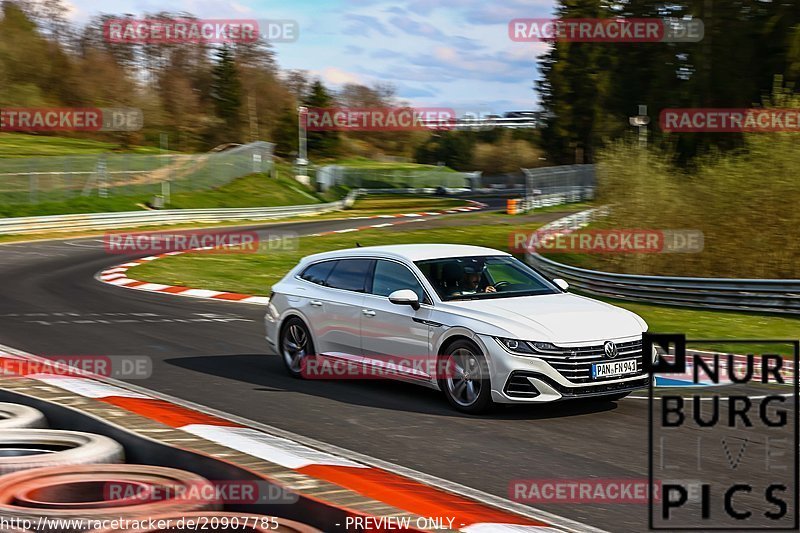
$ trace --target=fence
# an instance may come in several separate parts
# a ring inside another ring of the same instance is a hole
[[[185,209],[58,215],[35,217],[0,218],[0,235],[9,234],[26,234],[51,231],[55,232],[60,231],[99,230],[105,229],[138,226],[151,226],[192,222],[213,222],[247,220],[259,220],[283,218],[327,212],[351,207],[361,191],[352,191],[347,197],[336,202],[295,206],[241,208]]]
[[[358,168],[335,165],[329,165],[318,169],[316,173],[316,181],[322,191],[336,185],[342,185],[354,188],[378,189],[387,188],[421,188],[440,187],[455,188],[472,187],[476,179],[480,177],[480,173],[466,173],[435,170],[387,170]]]
[[[710,309],[735,310],[777,313],[796,315],[800,314],[800,280],[672,277],[635,275],[611,273],[585,269],[559,263],[528,250],[525,257],[528,263],[548,277],[566,279],[573,287],[590,294],[627,300]],[[596,218],[607,214],[607,208],[597,208],[574,214],[542,227],[540,231],[558,231],[569,232],[583,227]]]
[[[572,165],[568,166],[547,167],[534,169],[522,169],[526,179],[526,194],[517,207],[517,212],[526,212],[532,209],[575,202],[590,200],[594,198],[596,182],[594,165]]]
[[[221,152],[201,154],[102,154],[29,158],[0,158],[0,204],[36,203],[67,200],[83,196],[145,196],[208,189],[223,185],[234,179],[251,173],[270,171],[274,144],[263,142],[256,142]]]

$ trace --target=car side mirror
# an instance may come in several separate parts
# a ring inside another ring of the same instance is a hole
[[[418,295],[413,290],[407,289],[402,289],[392,292],[389,296],[389,301],[394,304],[399,305],[410,305],[413,309],[418,310],[420,306]]]
[[[567,292],[569,288],[569,286],[568,282],[563,279],[559,278],[555,278],[557,279],[553,279],[553,283],[563,291],[563,292]]]

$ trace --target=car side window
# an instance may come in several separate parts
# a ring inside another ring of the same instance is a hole
[[[418,280],[411,271],[406,266],[392,261],[378,260],[376,264],[373,279],[372,289],[371,293],[380,296],[389,296],[393,291],[404,289],[410,289],[416,293],[420,302],[425,301],[425,292]]]
[[[338,261],[332,271],[327,278],[325,285],[329,287],[358,292],[365,292],[368,288],[368,283],[371,279],[371,273],[374,261],[370,259],[343,259]]]
[[[320,285],[325,285],[327,279],[331,271],[335,265],[337,261],[326,261],[324,262],[316,263],[306,268],[301,275],[301,279]]]

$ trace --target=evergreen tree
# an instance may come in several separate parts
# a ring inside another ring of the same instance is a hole
[[[240,142],[242,138],[242,124],[241,120],[242,104],[242,89],[236,64],[232,51],[226,44],[217,50],[215,57],[215,63],[212,73],[211,98],[214,104],[216,116],[222,123],[222,127],[217,130],[214,136],[217,140],[224,142]]]
[[[317,157],[333,157],[337,155],[340,143],[340,138],[338,132],[332,131],[309,131],[307,135],[307,144],[310,159]],[[333,98],[320,80],[316,80],[311,86],[309,94],[304,103],[305,106],[312,108],[324,108],[331,107],[334,102]]]

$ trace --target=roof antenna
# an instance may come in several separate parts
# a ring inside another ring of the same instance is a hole
[[[362,246],[357,240],[356,245],[357,248],[363,247]]]

